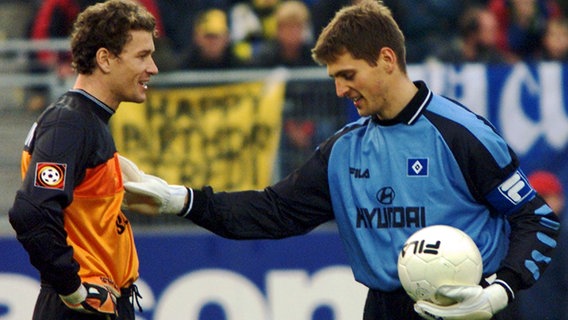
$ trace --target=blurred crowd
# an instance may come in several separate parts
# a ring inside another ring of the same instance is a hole
[[[316,66],[311,57],[311,50],[318,35],[341,7],[355,3],[359,0],[137,0],[156,17],[159,36],[154,57],[161,72],[195,70],[233,70],[241,68],[304,67]],[[382,0],[390,7],[406,38],[408,63],[422,63],[428,61],[457,64],[466,62],[497,63],[514,63],[520,61],[568,61],[568,0]],[[41,40],[68,37],[74,20],[80,11],[99,0],[0,0],[0,44],[2,39],[28,39]],[[296,115],[294,110],[303,107],[294,105],[286,108],[283,144],[288,149],[309,153],[318,139],[317,133],[330,131],[321,129],[325,121],[310,119],[306,120],[303,115]],[[26,71],[39,73],[54,72],[63,78],[73,75],[68,52],[34,51],[26,59],[12,60],[4,66],[0,65],[0,72],[14,69],[17,64],[13,61],[26,61]],[[45,87],[32,88],[26,91],[25,108],[32,111],[42,110],[50,100]]]
[[[160,36],[158,43],[157,61],[161,71],[193,69],[216,69],[284,66],[288,67],[313,66],[310,50],[316,37],[338,9],[358,0],[137,0],[156,16]],[[521,60],[568,60],[568,0],[383,0],[391,9],[407,39],[407,63],[419,63],[432,59],[454,63],[468,62],[511,63]],[[83,8],[100,0],[0,0],[0,7],[17,6],[14,17],[3,22],[0,38],[12,37],[38,39],[63,38],[68,37],[73,20]],[[38,70],[55,67],[62,73],[69,72],[68,57],[41,52],[37,58],[42,63],[32,66]],[[18,34],[10,34],[15,24],[23,25]]]

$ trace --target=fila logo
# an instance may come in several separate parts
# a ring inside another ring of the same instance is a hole
[[[407,160],[407,176],[413,177],[414,176],[428,176],[428,158],[410,158],[408,159]]]
[[[350,167],[349,169],[349,173],[355,177],[353,178],[360,179],[369,179],[370,177],[369,169],[365,169],[365,170],[357,168],[354,168]]]
[[[522,201],[532,190],[530,186],[524,177],[517,171],[509,178],[499,186],[499,192],[512,203],[516,204]]]
[[[437,241],[432,243],[426,243],[426,240],[419,240],[421,241],[416,240],[416,241],[409,242],[405,244],[401,252],[401,256],[404,257],[409,250],[415,255],[420,254],[427,254],[438,255],[441,245],[441,241]]]

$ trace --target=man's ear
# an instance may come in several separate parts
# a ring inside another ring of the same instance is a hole
[[[389,73],[393,72],[395,68],[397,65],[397,57],[395,53],[391,48],[387,47],[383,47],[380,51],[378,59],[379,64],[382,64],[384,67],[386,72]]]
[[[113,57],[112,53],[107,49],[105,48],[99,48],[96,53],[96,61],[97,65],[101,70],[104,73],[109,73],[111,69],[111,60]]]

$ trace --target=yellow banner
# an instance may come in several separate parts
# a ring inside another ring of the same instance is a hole
[[[154,89],[148,92],[147,100],[144,104],[122,103],[111,122],[111,128],[119,152],[136,163],[144,171],[158,176],[173,184],[181,184],[198,188],[204,185],[211,185],[217,190],[228,191],[250,189],[261,189],[272,182],[272,176],[280,138],[285,82],[258,82],[207,87],[176,89]]]

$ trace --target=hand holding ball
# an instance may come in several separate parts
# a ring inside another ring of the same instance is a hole
[[[448,298],[435,293],[440,285],[478,285],[481,279],[483,268],[483,264],[480,252],[473,240],[464,232],[456,228],[443,225],[437,225],[420,229],[408,238],[399,254],[398,263],[398,274],[402,285],[406,292],[414,301],[423,300],[430,301],[439,305],[449,305],[456,302]]]

